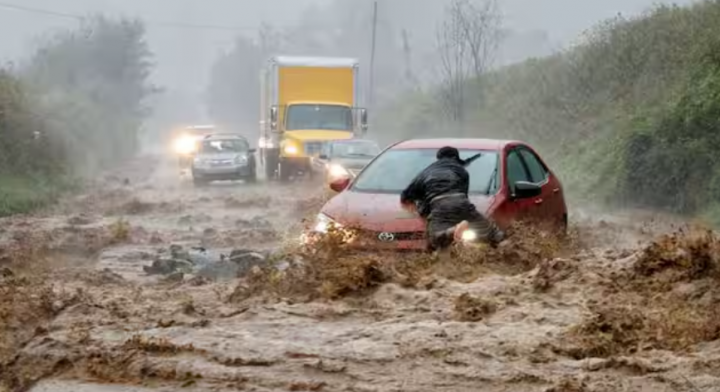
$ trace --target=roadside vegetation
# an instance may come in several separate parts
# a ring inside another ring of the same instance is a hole
[[[720,141],[720,1],[706,0],[689,7],[659,6],[636,18],[619,17],[602,23],[587,32],[579,44],[551,57],[532,59],[510,67],[474,73],[472,67],[442,68],[451,71],[436,88],[405,95],[378,116],[376,128],[399,130],[405,136],[427,136],[439,129],[449,135],[480,136],[522,139],[537,145],[559,173],[568,191],[576,196],[612,204],[641,206],[689,215],[709,217],[714,223],[720,223],[720,163],[717,153]],[[461,43],[456,38],[450,53],[472,65],[471,42]],[[461,107],[448,113],[446,104],[449,95]],[[458,22],[457,9],[448,8],[448,20]],[[462,10],[461,15],[476,21],[485,20]],[[447,49],[447,40],[439,39],[439,47]],[[479,35],[492,44],[492,35]]]
[[[78,29],[63,31],[47,39],[30,58],[14,67],[0,70],[0,216],[29,211],[53,201],[62,193],[76,186],[77,179],[120,162],[136,153],[138,132],[147,113],[143,100],[154,91],[147,81],[151,67],[149,51],[144,41],[144,27],[138,22],[97,17],[86,20]]]

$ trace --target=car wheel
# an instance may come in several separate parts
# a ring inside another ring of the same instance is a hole
[[[561,237],[563,237],[567,236],[568,232],[568,226],[569,226],[568,222],[568,218],[567,214],[564,214],[562,218],[557,227],[558,233]]]
[[[255,170],[254,169],[250,171],[252,172],[244,179],[249,183],[256,183],[257,181],[257,174]]]

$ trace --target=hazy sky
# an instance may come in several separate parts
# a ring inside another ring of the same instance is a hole
[[[71,18],[27,12],[3,7],[9,4],[79,15],[96,12],[112,15],[138,16],[148,21],[148,40],[156,55],[157,68],[156,78],[159,83],[170,87],[198,91],[206,81],[209,67],[218,52],[229,47],[235,37],[242,29],[250,35],[263,19],[278,25],[291,23],[306,5],[329,0],[6,0],[0,0],[0,57],[5,60],[13,60],[33,49],[35,38],[52,29],[77,25],[77,21]],[[583,30],[599,20],[614,16],[619,12],[635,15],[658,1],[652,0],[500,0],[507,27],[518,31],[537,30],[545,31],[555,46],[559,46],[569,42]],[[417,26],[407,26],[421,40],[432,36],[432,24],[426,22],[434,19],[434,15],[412,15]],[[240,30],[178,28],[165,25],[166,21],[196,24],[236,27]],[[353,7],[366,7],[371,5],[371,0],[341,0]],[[437,0],[438,7],[448,0]],[[679,0],[678,3],[688,3],[692,0]],[[438,12],[429,12],[437,16]]]

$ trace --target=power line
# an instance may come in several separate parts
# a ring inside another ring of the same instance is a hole
[[[259,30],[256,28],[232,26],[228,26],[208,24],[199,24],[183,22],[174,22],[158,21],[142,20],[146,25],[150,26],[174,28],[185,29],[208,30],[233,31],[235,32],[248,31],[254,31]],[[86,19],[86,17],[80,15],[65,13],[44,9],[23,6],[15,4],[0,2],[0,8],[4,8],[29,13],[76,20],[81,21]]]
[[[10,9],[32,13],[65,18],[68,19],[82,20],[83,18],[77,15],[62,13],[49,10],[35,8],[31,7],[27,7],[14,4],[4,3],[0,3],[0,7]]]

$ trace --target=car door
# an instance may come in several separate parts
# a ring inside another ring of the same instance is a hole
[[[544,206],[543,211],[545,219],[552,221],[562,220],[565,213],[565,204],[561,186],[558,180],[553,176],[548,168],[534,152],[526,147],[521,147],[519,150],[530,172],[533,182],[542,185],[542,203]]]
[[[519,181],[533,182],[531,174],[518,148],[513,148],[507,151],[505,159],[505,165],[506,183],[509,188],[508,191],[510,198],[507,203],[505,215],[511,220],[529,220],[542,219],[543,213],[542,196],[530,198],[518,199],[512,198],[515,193],[515,183]]]

